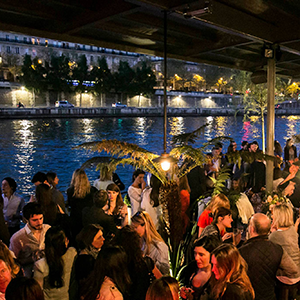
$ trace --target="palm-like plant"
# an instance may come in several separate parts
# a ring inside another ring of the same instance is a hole
[[[205,143],[199,148],[195,148],[187,144],[192,143],[204,132],[205,125],[190,133],[175,137],[174,141],[178,144],[171,150],[170,154],[180,162],[171,168],[173,169],[167,174],[161,167],[159,163],[154,162],[155,158],[159,157],[158,155],[138,146],[135,144],[114,140],[105,140],[94,142],[86,142],[74,148],[77,149],[82,148],[90,151],[99,152],[105,152],[111,156],[110,158],[103,156],[92,158],[83,164],[83,168],[96,164],[106,164],[110,170],[114,171],[118,165],[130,165],[136,168],[139,168],[156,176],[162,182],[162,186],[160,192],[160,201],[163,211],[163,215],[170,241],[169,244],[172,273],[174,277],[179,269],[177,258],[183,256],[178,254],[178,249],[182,249],[182,239],[183,237],[181,215],[181,204],[179,196],[177,180],[188,173],[193,168],[206,162],[205,150],[208,146],[225,137],[214,139],[209,143]]]
[[[195,143],[197,138],[202,137],[206,124],[190,133],[186,133],[173,138],[173,149],[169,152],[174,158],[178,159],[178,164],[172,167],[171,172],[167,173],[163,171],[159,163],[154,162],[155,158],[159,157],[158,155],[134,144],[115,140],[104,140],[100,141],[84,143],[74,148],[77,149],[81,148],[95,152],[106,152],[110,157],[105,156],[95,157],[89,160],[83,164],[82,169],[98,163],[98,169],[101,164],[106,164],[110,170],[114,171],[118,165],[130,165],[136,168],[139,168],[156,176],[162,183],[159,200],[163,209],[163,215],[169,237],[169,245],[172,274],[174,277],[180,269],[181,262],[183,261],[183,254],[186,244],[183,240],[181,213],[181,205],[179,196],[177,180],[186,174],[195,167],[203,165],[207,160],[205,153],[209,146],[213,145],[220,141],[229,140],[233,139],[229,137],[220,137],[212,139],[210,142],[204,143],[198,149],[188,144]],[[230,161],[239,161],[243,160],[252,162],[255,158],[255,154],[237,152],[228,157]],[[224,182],[230,176],[226,172],[216,181],[216,185],[220,190],[224,186]],[[271,159],[265,155],[260,154],[265,158]]]

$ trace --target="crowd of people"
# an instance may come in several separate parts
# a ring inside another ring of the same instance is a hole
[[[55,172],[38,172],[31,178],[36,190],[27,204],[17,192],[17,182],[8,176],[2,180],[0,229],[0,300],[21,299],[35,300],[40,299],[103,300],[117,299],[150,300],[160,299],[169,300],[185,299],[192,300],[277,300],[296,299],[300,282],[300,257],[298,231],[300,199],[297,194],[298,180],[299,163],[296,148],[290,138],[283,151],[279,143],[274,141],[274,196],[265,197],[265,161],[257,142],[248,143],[244,140],[239,151],[236,142],[231,141],[227,153],[223,154],[221,142],[215,145],[204,164],[193,169],[186,175],[178,179],[178,197],[181,209],[180,222],[180,235],[191,238],[181,263],[182,268],[176,279],[170,276],[170,263],[167,232],[160,200],[161,183],[155,176],[138,169],[132,174],[132,181],[124,201],[121,192],[125,187],[118,175],[110,171],[105,164],[100,167],[100,177],[91,184],[84,170],[78,169],[74,171],[66,199],[57,188],[59,180]],[[215,184],[225,167],[228,173],[223,193],[215,193]],[[194,222],[197,226],[196,233],[192,236]],[[23,228],[21,219],[26,223]]]

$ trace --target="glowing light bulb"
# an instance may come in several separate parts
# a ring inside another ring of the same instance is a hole
[[[170,168],[170,162],[166,161],[163,161],[161,164],[161,166],[164,171],[168,171]]]

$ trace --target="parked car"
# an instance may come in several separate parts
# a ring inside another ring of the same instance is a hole
[[[61,107],[68,108],[72,108],[75,106],[66,100],[61,100],[63,101],[56,101],[55,103],[55,107]]]
[[[117,103],[113,103],[112,106],[113,107],[115,107],[118,108],[116,107],[121,108],[125,108],[128,106],[125,104],[120,103],[122,102],[115,102]]]

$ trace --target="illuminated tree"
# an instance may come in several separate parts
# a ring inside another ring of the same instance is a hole
[[[289,95],[290,93],[293,98],[294,96],[297,92],[298,92],[300,88],[299,85],[300,83],[298,82],[293,82],[293,83],[287,86],[286,91]]]
[[[196,89],[196,91],[200,91],[202,87],[203,89],[203,86],[205,90],[205,79],[201,76],[198,74],[194,74],[192,79],[192,83],[195,85]]]
[[[221,78],[220,77],[215,85],[218,87],[218,91],[220,92],[224,91],[222,92],[225,93],[225,89],[228,82],[222,77]]]
[[[170,77],[171,83],[172,81],[173,89],[174,90],[182,90],[184,86],[184,82],[183,78],[178,75],[179,74],[174,74],[174,76]]]

